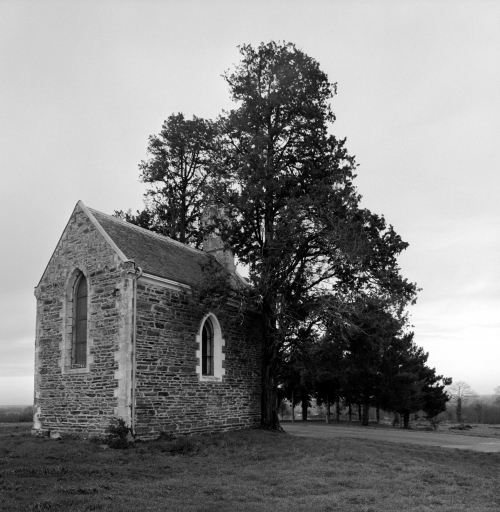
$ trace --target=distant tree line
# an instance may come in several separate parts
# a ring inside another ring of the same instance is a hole
[[[479,424],[500,424],[500,405],[496,404],[490,400],[477,398],[463,406],[461,412],[461,421],[457,421],[456,404],[450,403],[447,407],[446,411],[440,414],[436,419],[450,422]]]
[[[428,355],[415,345],[407,323],[406,307],[415,302],[418,288],[402,276],[396,258],[408,246],[382,216],[361,207],[354,181],[357,165],[342,141],[330,133],[335,117],[329,103],[337,91],[317,62],[292,44],[271,42],[255,48],[249,45],[240,46],[241,62],[224,75],[235,109],[222,113],[216,120],[187,119],[180,113],[167,117],[159,134],[149,137],[148,158],[140,164],[140,180],[148,185],[143,211],[115,211],[118,217],[200,249],[205,237],[215,233],[249,270],[250,287],[230,292],[238,295],[239,303],[260,312],[263,336],[262,365],[262,426],[279,430],[278,407],[283,397],[306,404],[311,397],[324,404],[361,405],[363,425],[368,423],[368,408],[373,406],[402,414],[407,425],[410,413],[423,408],[430,418],[443,411],[448,397],[442,389],[451,382],[426,365]],[[225,294],[209,292],[215,281],[210,278],[199,286],[207,289],[198,296],[219,298]],[[210,222],[203,222],[208,207],[214,213]]]
[[[302,405],[302,418],[307,420],[307,409],[313,398],[318,405],[324,404],[329,422],[332,408],[338,422],[341,408],[347,408],[349,417],[358,415],[362,425],[368,425],[370,408],[375,408],[379,420],[381,410],[402,416],[404,428],[409,428],[410,414],[423,411],[427,419],[432,419],[445,409],[449,398],[444,389],[452,380],[436,374],[435,370],[427,366],[428,353],[414,343],[412,333],[404,333],[400,322],[388,313],[372,304],[367,307],[356,319],[352,319],[357,329],[339,329],[337,325],[326,335],[308,344],[298,358],[288,360],[284,367],[280,398],[288,400],[293,406]]]
[[[458,423],[500,424],[500,386],[494,388],[494,393],[490,396],[480,396],[473,390],[469,384],[463,381],[458,381],[446,390],[450,397],[450,402],[447,407],[445,412],[439,414],[438,419],[448,421],[455,421]]]

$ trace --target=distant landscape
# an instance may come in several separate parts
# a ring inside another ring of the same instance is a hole
[[[28,422],[32,422],[33,418],[33,407],[30,405],[0,405],[0,423],[11,423]]]
[[[435,425],[442,423],[456,423],[489,424],[493,425],[500,424],[500,403],[497,395],[477,395],[475,398],[462,405],[461,421],[458,421],[456,413],[456,404],[452,401],[447,404],[446,410],[435,417]],[[313,420],[322,419],[326,419],[326,408],[323,406],[316,406],[314,404],[308,408],[307,418]],[[292,413],[290,405],[287,401],[283,401],[279,409],[279,416],[280,420],[287,420],[292,419]],[[392,423],[394,416],[393,414],[380,410],[380,423]],[[421,411],[411,415],[410,426],[417,421],[420,422],[425,419],[425,414]],[[370,407],[369,412],[369,419],[370,423],[376,422],[377,417],[376,407]],[[349,420],[348,409],[345,407],[341,407],[340,420]],[[294,412],[295,420],[300,421],[302,420],[301,406],[296,406]],[[352,407],[352,420],[355,421],[359,419],[359,412],[356,406]],[[336,420],[332,409],[332,423]]]
[[[500,424],[500,407],[496,395],[478,395],[475,399],[462,406],[462,422],[477,424]],[[8,423],[31,422],[33,418],[33,407],[30,405],[0,405],[0,423]],[[445,422],[450,423],[457,421],[454,403],[448,403],[446,411],[439,414],[437,418],[438,422]],[[308,410],[308,418],[313,419],[322,419],[326,418],[326,412],[324,407],[313,405]],[[291,408],[288,402],[284,400],[280,408],[279,419],[292,419]],[[369,418],[371,423],[376,420],[376,412],[375,408],[370,408]],[[300,406],[295,407],[295,419],[300,421],[302,418]],[[344,407],[341,412],[341,419],[346,420],[348,419],[347,411]],[[392,416],[385,412],[383,417],[387,422]],[[413,421],[423,417],[423,415],[413,415]],[[357,413],[353,415],[355,420]]]

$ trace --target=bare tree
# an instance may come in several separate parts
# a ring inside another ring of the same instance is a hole
[[[477,397],[477,393],[473,390],[469,384],[463,381],[458,381],[450,386],[447,390],[447,393],[450,395],[452,403],[456,403],[456,412],[457,422],[462,423],[462,406],[470,400]]]
[[[498,386],[494,388],[494,402],[496,405],[500,405],[500,386]]]

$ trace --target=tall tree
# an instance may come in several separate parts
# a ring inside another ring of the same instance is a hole
[[[316,343],[312,344],[310,348],[312,365],[311,363],[307,369],[310,374],[309,380],[312,384],[313,395],[317,404],[326,406],[326,421],[330,424],[330,409],[332,404],[336,404],[336,420],[339,421],[340,407],[340,398],[344,382],[345,366],[344,347],[342,338],[332,339],[326,334]]]
[[[136,213],[119,211],[114,214],[127,221],[170,237],[181,242],[199,248],[204,240],[200,224],[203,211],[208,204],[205,188],[209,177],[207,171],[215,132],[213,123],[197,117],[187,121],[182,113],[170,115],[164,123],[160,133],[149,137],[148,150],[149,158],[140,164],[141,181],[150,185],[145,195],[145,209]]]
[[[221,133],[216,161],[212,164],[220,179],[214,194],[227,213],[227,219],[218,227],[225,242],[250,269],[250,278],[259,298],[264,327],[262,382],[262,424],[273,429],[279,427],[276,404],[280,363],[291,344],[308,338],[300,333],[314,330],[322,315],[339,316],[339,297],[348,295],[356,288],[383,295],[398,296],[403,304],[414,299],[415,287],[400,277],[396,257],[407,246],[382,218],[359,208],[359,198],[353,185],[355,162],[344,147],[344,141],[337,139],[327,131],[334,119],[329,102],[336,90],[316,61],[291,44],[270,42],[255,49],[248,45],[240,47],[242,61],[232,72],[225,75],[233,99],[239,106],[219,119]]]
[[[391,312],[383,301],[365,297],[361,305],[352,316],[352,322],[355,327],[343,335],[346,339],[345,360],[345,374],[347,386],[358,402],[362,404],[362,425],[367,427],[369,419],[368,415],[370,406],[380,406],[387,380],[384,369],[392,339],[400,334],[404,320]]]

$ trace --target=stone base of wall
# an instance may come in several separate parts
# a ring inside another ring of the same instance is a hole
[[[165,434],[174,436],[179,435],[184,435],[207,434],[226,432],[247,429],[255,429],[260,427],[260,417],[254,421],[243,421],[237,418],[232,418],[225,421],[215,421],[205,426],[182,424],[163,424],[161,430],[151,430],[146,427],[139,427],[136,431],[136,439],[145,440],[153,440]]]
[[[135,440],[147,441],[157,439],[163,435],[180,436],[203,434],[210,434],[234,431],[248,429],[255,429],[260,427],[260,419],[253,422],[243,422],[236,418],[229,420],[225,423],[221,421],[204,427],[195,427],[173,424],[166,424],[161,431],[151,431],[146,428],[139,429],[136,433]],[[32,436],[56,439],[63,438],[67,435],[89,438],[102,435],[101,431],[93,433],[78,431],[72,431],[64,428],[64,431],[32,428],[31,431]]]

